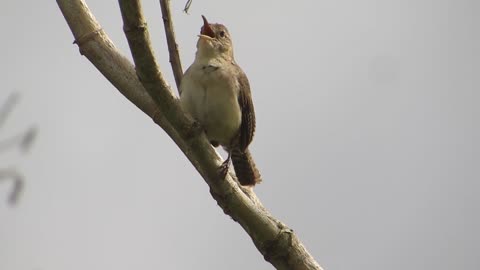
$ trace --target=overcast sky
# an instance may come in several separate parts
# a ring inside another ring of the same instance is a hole
[[[233,37],[237,61],[249,77],[257,116],[257,131],[251,149],[264,180],[256,189],[257,194],[270,211],[294,230],[320,264],[326,269],[413,270],[479,269],[480,187],[480,111],[479,0],[414,0],[234,1],[193,1],[189,16],[181,12],[185,1],[173,1],[174,18],[184,69],[192,63],[203,13],[211,22],[225,23]],[[0,181],[0,270],[207,269],[274,269],[258,253],[247,234],[218,207],[208,192],[208,187],[166,134],[126,99],[81,55],[55,1],[5,1],[0,10],[1,39],[0,46],[0,105],[14,92],[20,92],[21,99],[0,132],[0,141],[33,125],[38,127],[39,135],[27,155],[14,148],[0,154],[0,168],[17,168],[26,178],[25,189],[17,206],[11,207],[5,202],[11,185]],[[104,29],[121,51],[130,58],[117,1],[91,1],[87,2]],[[142,1],[160,65],[172,83],[158,1]]]

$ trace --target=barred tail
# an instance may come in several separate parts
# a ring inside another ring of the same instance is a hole
[[[235,172],[239,182],[243,186],[253,186],[261,182],[260,174],[256,167],[252,157],[248,149],[243,152],[237,148],[232,151],[231,157]]]

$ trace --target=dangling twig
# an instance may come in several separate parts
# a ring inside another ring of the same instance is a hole
[[[184,9],[182,10],[187,14],[188,14],[188,10],[189,10],[193,0],[188,0],[185,5]]]

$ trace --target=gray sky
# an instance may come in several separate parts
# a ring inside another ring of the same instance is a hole
[[[479,243],[480,111],[479,2],[474,0],[258,1],[218,1],[194,1],[188,16],[181,12],[184,1],[174,1],[174,16],[184,69],[192,62],[202,13],[212,22],[220,22],[228,26],[234,40],[236,58],[249,77],[252,87],[258,127],[252,150],[265,181],[255,189],[257,194],[272,213],[294,229],[320,264],[327,269],[480,269]],[[5,202],[10,185],[0,182],[0,270],[165,269],[273,269],[257,252],[247,234],[218,208],[208,192],[208,187],[165,133],[116,91],[78,51],[70,31],[54,1],[6,1],[0,11],[0,23],[3,27],[0,48],[1,104],[13,90],[22,93],[22,99],[0,133],[0,140],[35,124],[41,131],[30,153],[25,156],[15,149],[0,154],[0,168],[16,167],[26,176],[26,187],[18,206],[11,208]],[[124,35],[117,1],[87,1],[96,17],[119,48],[130,57]],[[143,1],[158,60],[172,83],[158,1]]]

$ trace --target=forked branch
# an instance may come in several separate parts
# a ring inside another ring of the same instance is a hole
[[[119,0],[123,20],[125,33],[135,62],[135,67],[118,52],[104,31],[100,27],[86,5],[82,0],[56,0],[72,31],[81,53],[87,57],[117,89],[166,131],[188,158],[210,187],[210,192],[221,208],[244,228],[266,260],[273,264],[278,269],[322,269],[306,250],[292,230],[269,214],[251,190],[240,187],[230,174],[224,179],[218,179],[218,167],[222,161],[217,152],[213,149],[202,131],[181,109],[175,96],[163,76],[156,62],[150,42],[148,31],[141,9],[140,2],[135,0]]]

